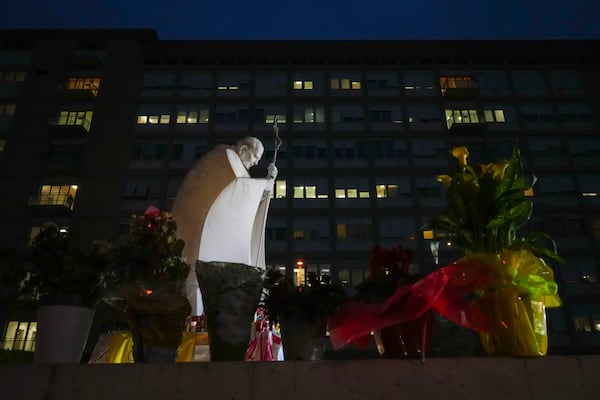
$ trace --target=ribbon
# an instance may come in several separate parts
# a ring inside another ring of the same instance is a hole
[[[502,263],[506,265],[505,271],[510,278],[511,282],[529,294],[532,299],[538,299],[544,302],[545,308],[552,308],[561,306],[561,300],[558,294],[558,285],[554,280],[554,274],[552,269],[541,258],[536,256],[528,250],[524,249],[515,251],[507,250],[501,255]]]

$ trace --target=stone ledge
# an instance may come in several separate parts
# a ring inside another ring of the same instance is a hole
[[[477,399],[526,399],[545,400],[573,398],[580,400],[600,398],[600,355],[586,356],[554,356],[526,359],[495,357],[469,358],[431,358],[422,363],[418,361],[381,359],[375,360],[258,362],[224,362],[200,363],[95,365],[0,365],[0,392],[5,399],[74,399],[138,399],[142,400],[163,399],[173,400],[210,399],[244,400],[249,399],[333,399],[356,400],[399,398],[406,399]]]

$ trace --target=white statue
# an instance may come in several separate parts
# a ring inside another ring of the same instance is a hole
[[[251,178],[248,170],[260,160],[265,149],[262,144],[256,137],[244,137],[235,146],[220,145],[202,157],[187,174],[179,189],[171,211],[178,226],[177,237],[185,241],[184,255],[191,267],[186,282],[186,291],[192,307],[192,315],[202,315],[203,307],[195,271],[195,260],[241,263],[265,269],[264,243],[266,219],[271,193],[278,170],[274,164],[269,164],[266,178]]]

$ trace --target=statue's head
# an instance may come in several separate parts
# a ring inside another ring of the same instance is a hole
[[[246,137],[239,140],[236,145],[236,150],[245,168],[248,169],[257,164],[260,160],[264,152],[264,148],[261,142],[255,137]]]

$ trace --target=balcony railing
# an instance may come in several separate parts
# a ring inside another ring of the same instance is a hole
[[[0,349],[7,350],[18,351],[22,351],[35,352],[35,340],[27,340],[9,339],[4,340],[0,340]]]
[[[30,206],[45,206],[56,207],[54,206],[63,207],[72,210],[74,205],[74,197],[70,195],[64,194],[37,194],[29,197],[28,204]]]
[[[454,79],[449,77],[445,79],[441,79],[441,92],[444,97],[450,99],[468,99],[477,98],[480,94],[480,88],[478,83],[476,80],[468,79]]]
[[[450,132],[478,133],[486,129],[486,121],[483,113],[476,110],[445,110],[447,127]]]
[[[86,117],[70,118],[65,119],[65,118],[58,116],[54,117],[51,117],[48,124],[49,129],[53,134],[61,136],[80,136],[88,134],[90,130],[91,126],[91,118]]]
[[[58,92],[61,97],[66,99],[77,100],[91,100],[96,98],[98,92],[99,86],[94,84],[90,84],[83,87],[74,87],[68,82],[60,82],[58,85]]]

